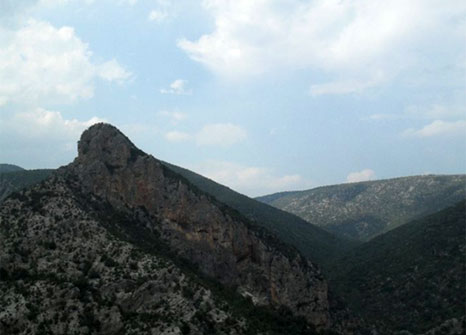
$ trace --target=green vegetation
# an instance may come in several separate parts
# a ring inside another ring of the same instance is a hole
[[[278,193],[257,198],[260,201],[297,215],[306,220],[335,234],[356,240],[365,241],[395,228],[410,221],[438,211],[452,205],[465,197],[466,175],[425,175],[373,181],[326,186],[304,191]]]
[[[223,203],[237,211],[242,215],[249,219],[253,224],[269,230],[282,240],[298,249],[303,255],[325,267],[332,260],[358,244],[345,238],[340,238],[320,228],[310,224],[302,219],[296,216],[250,198],[234,191],[207,178],[186,169],[165,162],[161,162],[167,167],[183,177],[202,191],[216,198],[219,202]]]
[[[18,170],[0,169],[0,203],[9,195],[14,192],[18,191],[24,188],[29,187],[38,183],[50,176],[54,170],[50,169],[26,170],[22,169],[18,167]],[[1,167],[8,164],[2,164]]]
[[[10,164],[0,164],[0,173],[12,172],[16,171],[20,171],[24,170],[24,169],[18,166]]]
[[[465,268],[466,245],[465,236],[466,210],[465,200],[439,212],[401,226],[370,241],[353,250],[335,263],[330,274],[330,283],[338,293],[346,299],[353,311],[359,312],[367,321],[377,324],[388,332],[405,329],[415,333],[424,332],[448,319],[464,315],[466,297]]]
[[[147,254],[155,256],[160,259],[165,259],[167,263],[172,262],[188,276],[191,281],[212,291],[218,305],[232,313],[237,318],[244,318],[247,322],[245,334],[252,334],[265,333],[271,335],[290,334],[303,335],[319,334],[303,317],[294,317],[288,309],[283,307],[277,310],[270,307],[259,307],[254,305],[250,299],[242,296],[237,292],[235,287],[228,287],[219,283],[218,281],[203,274],[199,271],[196,265],[179,256],[160,237],[157,233],[149,230],[143,223],[143,218],[146,214],[143,208],[136,209],[132,212],[118,211],[107,202],[96,198],[91,202],[76,189],[77,200],[84,206],[92,205],[86,210],[90,213],[98,213],[98,220],[110,233],[118,239],[132,244],[140,250],[142,254]],[[204,325],[203,334],[217,334],[210,319],[209,311],[204,308],[199,308],[194,318]],[[194,299],[195,292],[192,287],[184,286],[181,291],[184,298]],[[109,258],[104,255],[101,260],[108,266],[113,268],[116,264],[107,264]],[[86,287],[87,281],[75,283],[78,288]],[[183,331],[187,331],[188,327],[184,326]],[[133,315],[132,318],[141,316]],[[332,334],[328,332],[324,334]]]

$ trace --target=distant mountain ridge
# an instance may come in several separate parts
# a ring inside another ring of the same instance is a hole
[[[26,170],[17,166],[13,166],[8,164],[1,164],[0,168],[2,168],[0,172],[0,204],[10,194],[38,183],[46,178],[51,175],[54,170],[48,169]]]
[[[466,175],[425,175],[373,181],[326,186],[304,191],[286,192],[273,194],[256,198],[258,200],[294,214],[312,223],[338,235],[358,240],[365,241],[399,226],[412,220],[445,208],[466,197]]]
[[[0,173],[11,172],[24,170],[23,168],[16,165],[10,164],[0,164]]]

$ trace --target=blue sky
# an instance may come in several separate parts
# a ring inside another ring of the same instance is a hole
[[[465,1],[393,0],[380,2],[368,0],[266,0],[204,0],[0,0],[0,162],[17,164],[26,168],[58,167],[71,161],[76,154],[76,143],[82,131],[95,122],[106,121],[116,125],[142,149],[158,158],[193,170],[251,196],[286,190],[305,189],[322,185],[429,173],[442,174],[466,173],[466,5]]]

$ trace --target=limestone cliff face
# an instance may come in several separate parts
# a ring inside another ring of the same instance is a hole
[[[296,315],[301,315],[318,327],[326,328],[330,326],[329,309],[327,294],[327,284],[321,275],[319,269],[290,248],[282,246],[278,241],[252,227],[245,218],[198,190],[181,177],[165,167],[155,158],[140,151],[116,128],[107,124],[97,124],[85,131],[78,144],[79,154],[75,161],[66,167],[60,169],[59,173],[75,180],[83,192],[95,195],[107,201],[113,206],[121,210],[127,209],[143,211],[149,219],[146,224],[148,228],[161,234],[162,238],[182,257],[197,265],[200,271],[226,285],[236,287],[243,295],[250,296],[254,303],[263,305],[286,306]]]

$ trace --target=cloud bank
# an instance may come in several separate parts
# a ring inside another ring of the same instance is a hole
[[[248,77],[279,69],[294,70],[308,69],[329,75],[330,81],[322,83],[314,83],[310,89],[311,95],[356,93],[389,80],[400,72],[414,67],[419,63],[428,67],[439,57],[427,58],[426,54],[434,55],[447,44],[458,52],[445,60],[449,65],[460,67],[465,58],[464,33],[466,2],[458,0],[446,1],[428,0],[392,0],[386,1],[356,0],[352,1],[326,0],[305,1],[297,0],[286,1],[274,0],[204,0],[204,9],[214,18],[215,26],[212,32],[202,35],[196,40],[180,39],[177,45],[193,59],[219,75],[232,78]],[[460,59],[456,58],[458,53],[464,56]]]

